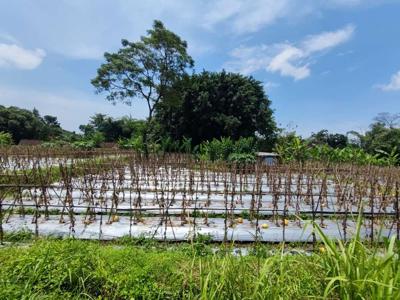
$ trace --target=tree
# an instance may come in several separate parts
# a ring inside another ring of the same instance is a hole
[[[151,124],[154,110],[170,89],[174,83],[185,75],[188,68],[193,66],[193,60],[187,53],[187,43],[174,33],[165,28],[162,22],[155,20],[152,29],[148,30],[148,35],[141,37],[140,41],[136,42],[130,42],[124,39],[122,41],[122,48],[116,53],[105,53],[104,57],[106,61],[97,71],[97,76],[91,81],[98,93],[105,92],[107,93],[106,99],[115,104],[118,101],[130,105],[134,99],[141,98],[146,101],[148,108],[148,124]],[[143,134],[143,140],[145,144],[145,151],[147,155],[147,143],[148,125]]]
[[[89,123],[85,125],[80,125],[79,129],[84,133],[85,137],[89,138],[97,132],[101,133],[104,137],[106,142],[114,142],[121,138],[129,138],[135,135],[142,134],[145,125],[145,121],[133,119],[128,117],[124,117],[119,119],[115,119],[105,115],[106,114],[96,114],[91,117]]]
[[[253,78],[234,73],[220,72],[203,72],[199,74],[187,76],[175,85],[173,90],[157,108],[156,113],[156,118],[160,127],[161,134],[181,141],[184,137],[191,138],[194,145],[213,138],[230,137],[235,140],[241,137],[256,137],[268,140],[271,148],[275,137],[276,126],[270,106],[271,102],[265,94],[261,83]]]
[[[22,139],[34,139],[49,140],[56,137],[59,137],[63,132],[58,122],[56,117],[48,116],[41,117],[37,109],[31,111],[12,106],[6,107],[0,105],[0,131],[7,132],[11,134],[14,142],[17,143]]]
[[[389,128],[393,128],[397,127],[400,123],[400,113],[390,114],[392,113],[385,112],[381,112],[383,113],[379,113],[374,119],[374,120],[376,123],[380,123]]]
[[[329,133],[328,130],[324,129],[316,133],[312,133],[312,134],[309,139],[309,143],[313,145],[324,145],[324,144],[328,145],[333,148],[345,148],[348,144],[348,139],[346,135],[340,134],[339,133],[333,134]]]
[[[362,145],[365,150],[371,153],[376,153],[377,150],[382,150],[388,153],[392,152],[395,147],[400,156],[400,128],[390,128],[386,127],[383,123],[376,122],[371,125],[371,129],[365,133],[362,139]]]
[[[57,119],[57,117],[49,115],[45,115],[44,117],[43,115],[43,121],[45,125],[43,128],[42,136],[44,136],[46,140],[47,139],[52,139],[58,137],[62,135],[63,131]]]
[[[324,129],[316,133],[312,133],[309,139],[308,139],[310,144],[315,145],[320,145],[327,144],[329,134],[328,130]]]

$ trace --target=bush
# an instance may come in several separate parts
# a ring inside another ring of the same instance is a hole
[[[256,158],[254,154],[242,153],[233,153],[228,157],[228,161],[231,162],[235,163],[239,165],[244,165],[254,163],[256,162]]]
[[[203,159],[212,161],[216,161],[220,160],[225,161],[246,160],[255,158],[255,142],[254,138],[242,138],[236,141],[234,141],[228,137],[226,138],[222,137],[222,138],[204,142],[199,145],[199,151],[198,155],[200,159]]]
[[[284,162],[290,162],[294,161],[301,162],[308,160],[337,163],[347,163],[361,165],[368,165],[391,166],[399,164],[399,158],[397,154],[397,149],[395,148],[389,153],[382,150],[377,150],[375,154],[371,154],[360,148],[349,146],[340,149],[338,148],[333,148],[327,145],[313,145],[292,134],[288,134],[288,135],[280,137],[274,150],[279,154],[280,159]]]
[[[72,146],[77,149],[88,150],[94,149],[96,147],[95,143],[91,140],[80,140],[82,141],[77,141],[72,143]]]
[[[142,136],[135,136],[137,137],[132,137],[129,139],[122,139],[118,140],[118,144],[121,149],[129,149],[134,150],[139,152],[143,152],[144,150],[144,145],[143,141]]]
[[[73,142],[72,145],[73,147],[78,149],[89,150],[100,147],[101,143],[105,141],[103,134],[99,132],[96,132],[90,136],[79,141]]]
[[[5,132],[1,131],[0,134],[0,146],[3,146],[12,145],[13,143],[12,135],[8,132]]]

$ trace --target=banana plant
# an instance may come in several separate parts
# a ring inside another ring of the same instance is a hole
[[[399,155],[397,149],[397,147],[393,147],[390,153],[383,150],[379,149],[376,150],[376,152],[383,155],[383,159],[386,165],[392,166],[394,165],[398,165],[399,163]]]

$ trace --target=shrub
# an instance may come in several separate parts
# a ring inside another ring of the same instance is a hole
[[[228,160],[230,162],[236,163],[236,164],[240,165],[244,165],[254,163],[256,162],[256,158],[254,154],[244,153],[233,153],[229,155]]]
[[[100,147],[101,143],[105,141],[103,134],[99,132],[95,132],[95,133],[86,138],[83,139],[79,141],[73,142],[72,145],[74,148],[87,150],[91,150],[91,149]]]
[[[142,136],[138,135],[139,136],[132,137],[129,139],[122,139],[118,140],[118,144],[121,149],[129,149],[134,150],[139,152],[143,152],[144,150],[144,145]]]
[[[3,146],[12,145],[13,143],[12,135],[8,132],[6,132],[0,131],[0,146]]]
[[[222,161],[248,160],[252,161],[252,157],[254,157],[255,147],[255,140],[252,138],[242,138],[236,141],[234,141],[228,137],[222,138],[204,142],[199,145],[199,150],[198,155],[200,159],[204,159],[212,161],[224,160]]]

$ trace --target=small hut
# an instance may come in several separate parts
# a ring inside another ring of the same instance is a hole
[[[269,152],[257,152],[256,154],[258,161],[259,161],[267,165],[273,166],[271,165],[276,165],[278,162],[279,155],[277,153]]]

